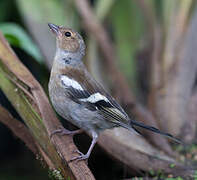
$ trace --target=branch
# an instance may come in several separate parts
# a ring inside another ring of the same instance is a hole
[[[104,149],[111,155],[115,154],[115,158],[122,162],[128,167],[132,169],[143,170],[141,171],[146,171],[146,172],[151,170],[156,171],[161,171],[161,169],[164,173],[168,173],[171,174],[175,176],[187,177],[188,178],[193,176],[194,174],[194,168],[189,166],[190,165],[185,166],[182,164],[177,162],[171,158],[160,152],[154,148],[149,144],[141,137],[137,135],[133,134],[122,128],[117,128],[113,130],[108,130],[101,134],[101,136],[99,139],[99,143],[102,147]],[[170,166],[173,165],[173,168]]]
[[[38,159],[37,157],[43,156],[45,160],[49,166],[49,167],[53,167],[53,165],[51,161],[47,156],[46,154],[41,148],[37,142],[35,142],[35,141],[30,133],[30,132],[26,126],[22,123],[14,118],[12,116],[6,109],[1,106],[0,107],[0,122],[1,122],[5,125],[12,131],[14,135],[21,139],[31,151],[35,154],[37,159]]]
[[[188,116],[187,121],[184,125],[181,132],[181,136],[184,141],[185,142],[189,144],[189,143],[196,142],[195,139],[196,131],[197,115],[196,106],[197,108],[197,93],[196,89],[195,89],[192,94],[188,102]]]
[[[194,83],[195,84],[197,68],[196,54],[193,48],[197,46],[196,30],[197,26],[197,13],[195,10],[190,19],[189,18],[191,11],[192,5],[192,1],[178,1],[176,2],[172,1],[173,6],[170,9],[166,15],[168,19],[166,26],[166,32],[159,34],[164,37],[160,37],[160,48],[156,48],[161,52],[157,57],[160,62],[157,62],[157,68],[153,68],[151,72],[153,77],[155,78],[153,91],[151,93],[152,98],[151,99],[154,105],[154,113],[158,119],[161,126],[164,130],[166,130],[175,135],[182,135],[182,128],[184,129],[186,124],[189,123],[188,118],[188,103],[190,99]]]
[[[74,156],[73,152],[76,148],[71,137],[65,136],[60,137],[55,134],[52,139],[53,145],[51,142],[49,136],[56,129],[62,127],[59,121],[56,117],[51,107],[47,97],[44,92],[40,85],[34,78],[25,66],[23,66],[4,38],[0,32],[0,87],[9,100],[15,108],[26,124],[29,128],[34,139],[39,144],[41,153],[44,159],[48,165],[50,169],[54,170],[58,170],[65,179],[67,178],[79,180],[85,179],[90,180],[95,180],[92,174],[84,161],[67,163]]]
[[[144,17],[146,28],[147,26],[148,33],[147,33],[149,37],[147,37],[151,40],[149,40],[149,44],[152,45],[154,32],[154,25],[156,20],[155,18],[156,16],[154,10],[155,8],[153,4],[155,3],[153,3],[148,1],[142,0],[135,0],[137,5],[138,5],[141,10],[141,12]],[[152,3],[152,7],[151,5]]]
[[[12,115],[4,108],[0,105],[0,122],[4,124],[6,126],[12,131],[14,135],[21,139],[26,145],[35,155],[38,154],[38,150],[36,146],[35,142],[32,136],[27,128],[24,124],[12,117]]]

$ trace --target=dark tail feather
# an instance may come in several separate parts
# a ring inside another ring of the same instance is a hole
[[[183,142],[177,138],[176,138],[170,134],[168,133],[163,132],[156,128],[151,126],[148,126],[142,123],[138,122],[134,120],[130,120],[131,126],[136,126],[146,129],[155,133],[157,133],[165,136],[181,144],[183,144]]]

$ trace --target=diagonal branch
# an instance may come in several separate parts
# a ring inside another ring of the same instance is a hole
[[[16,136],[22,140],[26,145],[35,155],[38,154],[38,150],[36,146],[35,142],[32,136],[26,126],[22,123],[13,117],[12,116],[7,110],[0,105],[0,122],[2,123],[10,129],[14,134]]]
[[[4,38],[0,32],[0,87],[11,103],[22,118],[29,129],[33,137],[38,145],[41,155],[48,165],[50,169],[59,171],[64,178],[65,179],[69,178],[73,180],[84,180],[86,179],[91,180],[95,180],[91,172],[84,161],[79,162],[75,162],[67,163],[73,156],[73,152],[77,147],[74,145],[72,137],[66,136],[61,137],[54,135],[52,139],[53,145],[51,142],[49,135],[56,129],[61,127],[61,123],[59,121],[56,117],[51,107],[47,97],[44,92],[40,85],[34,78],[25,66],[23,66]],[[31,94],[32,97],[27,96]],[[26,91],[23,90],[25,87]]]
[[[14,135],[21,139],[32,152],[37,156],[43,156],[45,160],[49,166],[49,167],[53,167],[54,166],[50,159],[48,158],[47,154],[43,151],[39,145],[34,139],[27,127],[22,123],[13,117],[12,116],[7,110],[0,105],[0,122],[1,122],[6,126],[12,131]]]

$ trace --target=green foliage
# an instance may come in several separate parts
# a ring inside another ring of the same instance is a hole
[[[79,23],[78,22],[77,14],[74,8],[73,9],[73,4],[72,0],[64,0],[66,1],[58,0],[46,0],[42,1],[38,0],[17,0],[16,2],[20,11],[22,15],[32,19],[36,22],[42,24],[50,22],[59,25],[65,25],[76,29],[77,28]]]
[[[160,171],[149,170],[149,172],[148,172],[151,177],[153,177],[153,179],[158,179],[173,180],[183,180],[183,178],[179,176],[177,177],[170,177],[162,171],[158,170]],[[171,165],[170,163],[170,168],[174,168],[175,166],[176,165],[172,163]]]
[[[150,169],[152,170],[149,170],[149,174],[152,176],[156,175],[155,174],[154,170]]]
[[[11,45],[18,47],[25,51],[26,53],[30,55],[34,58],[39,62],[43,61],[42,60],[42,57],[40,52],[36,45],[35,44],[31,39],[27,33],[23,30],[23,28],[16,24],[12,23],[1,23],[0,25],[0,29],[7,39]]]
[[[97,18],[101,20],[102,21],[110,11],[113,4],[114,4],[115,0],[98,0],[100,1],[96,1],[95,10],[95,12],[97,16]]]
[[[175,166],[175,164],[173,162],[171,165],[170,163],[170,168],[174,168]]]
[[[143,28],[143,20],[139,9],[134,1],[126,0],[122,1],[116,1],[112,9],[112,15],[111,13],[113,31],[112,33],[114,34],[114,38],[116,45],[117,54],[119,58],[119,60],[118,64],[119,64],[121,69],[129,80],[131,86],[132,85],[134,89],[136,86],[136,61],[135,57],[137,49],[138,47],[139,49],[139,40],[141,36],[142,38]]]
[[[182,180],[184,179],[180,177],[172,178],[174,177],[170,178],[165,178],[165,180]]]
[[[197,169],[194,173],[194,180],[197,180]]]
[[[64,180],[64,178],[61,174],[61,171],[59,170],[53,169],[55,170],[49,170],[49,176],[51,179],[58,180]],[[70,180],[70,177],[68,177],[68,180]]]
[[[134,177],[136,178],[131,178],[131,180],[143,180],[143,177]]]

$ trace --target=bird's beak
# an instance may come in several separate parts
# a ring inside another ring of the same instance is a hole
[[[58,35],[59,31],[59,26],[56,25],[51,23],[48,23],[48,25],[51,31],[56,35]]]

